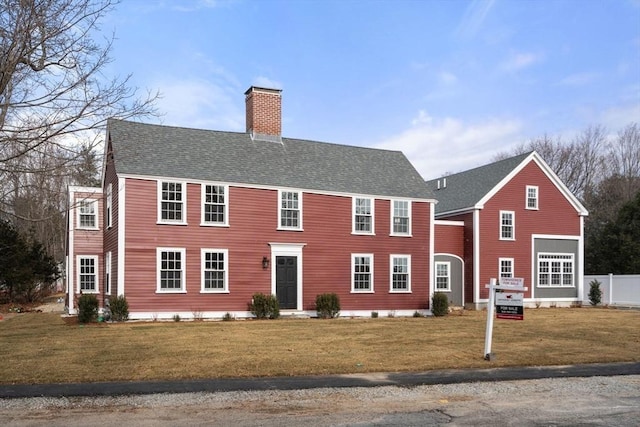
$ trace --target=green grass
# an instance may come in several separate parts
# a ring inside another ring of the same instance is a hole
[[[597,308],[525,310],[525,321],[495,320],[492,351],[498,356],[496,362],[483,361],[486,312],[468,311],[437,318],[320,319],[217,322],[131,322],[115,324],[69,325],[58,314],[26,313],[0,322],[0,383],[50,383],[275,376],[338,374],[385,371],[420,371],[437,369],[531,365],[556,365],[603,362],[640,361],[640,312]]]

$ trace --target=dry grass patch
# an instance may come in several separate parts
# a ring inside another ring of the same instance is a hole
[[[496,320],[494,324],[493,349],[498,360],[490,363],[483,360],[486,312],[466,312],[439,318],[403,318],[210,322],[135,322],[96,325],[68,325],[59,315],[42,313],[23,314],[0,323],[0,383],[37,383],[180,379],[334,374],[386,371],[421,371],[435,369],[526,365],[547,365],[623,361],[640,361],[640,311],[583,308],[526,310],[525,321]]]

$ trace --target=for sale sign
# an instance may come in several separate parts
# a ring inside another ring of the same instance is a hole
[[[524,316],[523,303],[523,294],[516,292],[496,292],[496,317],[500,319],[523,320]]]

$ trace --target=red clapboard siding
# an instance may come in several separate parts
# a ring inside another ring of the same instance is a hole
[[[229,227],[200,227],[200,184],[187,184],[187,225],[157,225],[156,181],[126,179],[126,239],[125,290],[131,311],[223,311],[246,310],[252,295],[257,292],[271,293],[271,271],[263,269],[261,263],[263,256],[270,258],[270,242],[285,243],[303,243],[303,310],[314,310],[316,294],[333,291],[340,296],[343,310],[396,309],[415,309],[428,307],[428,284],[429,203],[412,203],[413,238],[389,237],[390,221],[390,202],[386,200],[375,200],[375,236],[355,236],[351,234],[352,222],[352,197],[344,197],[303,193],[303,231],[277,231],[278,191],[271,190],[229,187]],[[186,278],[187,294],[156,294],[156,247],[186,248],[187,265]],[[220,248],[229,250],[229,294],[200,294],[200,248]],[[351,294],[351,253],[374,253],[374,294]],[[409,254],[412,258],[412,294],[389,294],[389,254]]]
[[[119,255],[118,252],[118,235],[119,223],[118,219],[119,205],[119,183],[115,168],[113,161],[109,155],[107,155],[105,174],[105,185],[104,190],[105,204],[105,208],[103,217],[106,225],[106,190],[110,184],[112,187],[112,227],[108,228],[104,227],[104,253],[112,251],[111,270],[111,295],[118,295],[118,281],[117,268]],[[107,152],[111,153],[111,147],[109,142],[109,148]]]

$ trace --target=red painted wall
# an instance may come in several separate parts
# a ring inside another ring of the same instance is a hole
[[[412,238],[389,236],[390,222],[390,200],[375,200],[375,236],[352,236],[352,197],[344,197],[303,193],[303,231],[277,231],[278,191],[233,187],[229,189],[229,227],[200,227],[200,184],[187,184],[187,225],[171,225],[157,224],[157,181],[126,179],[126,237],[125,292],[131,311],[245,311],[252,295],[257,292],[271,293],[271,270],[263,270],[261,263],[263,256],[270,257],[269,242],[306,244],[302,251],[303,275],[303,310],[315,310],[315,298],[318,293],[335,292],[340,296],[343,310],[423,309],[428,307],[429,251],[429,203],[412,203]],[[187,294],[156,294],[156,251],[157,247],[186,248],[187,267],[186,276]],[[229,249],[229,294],[200,294],[200,252],[201,248]],[[351,294],[351,253],[374,253],[374,294]],[[389,294],[389,254],[410,254],[412,266],[412,294]]]

